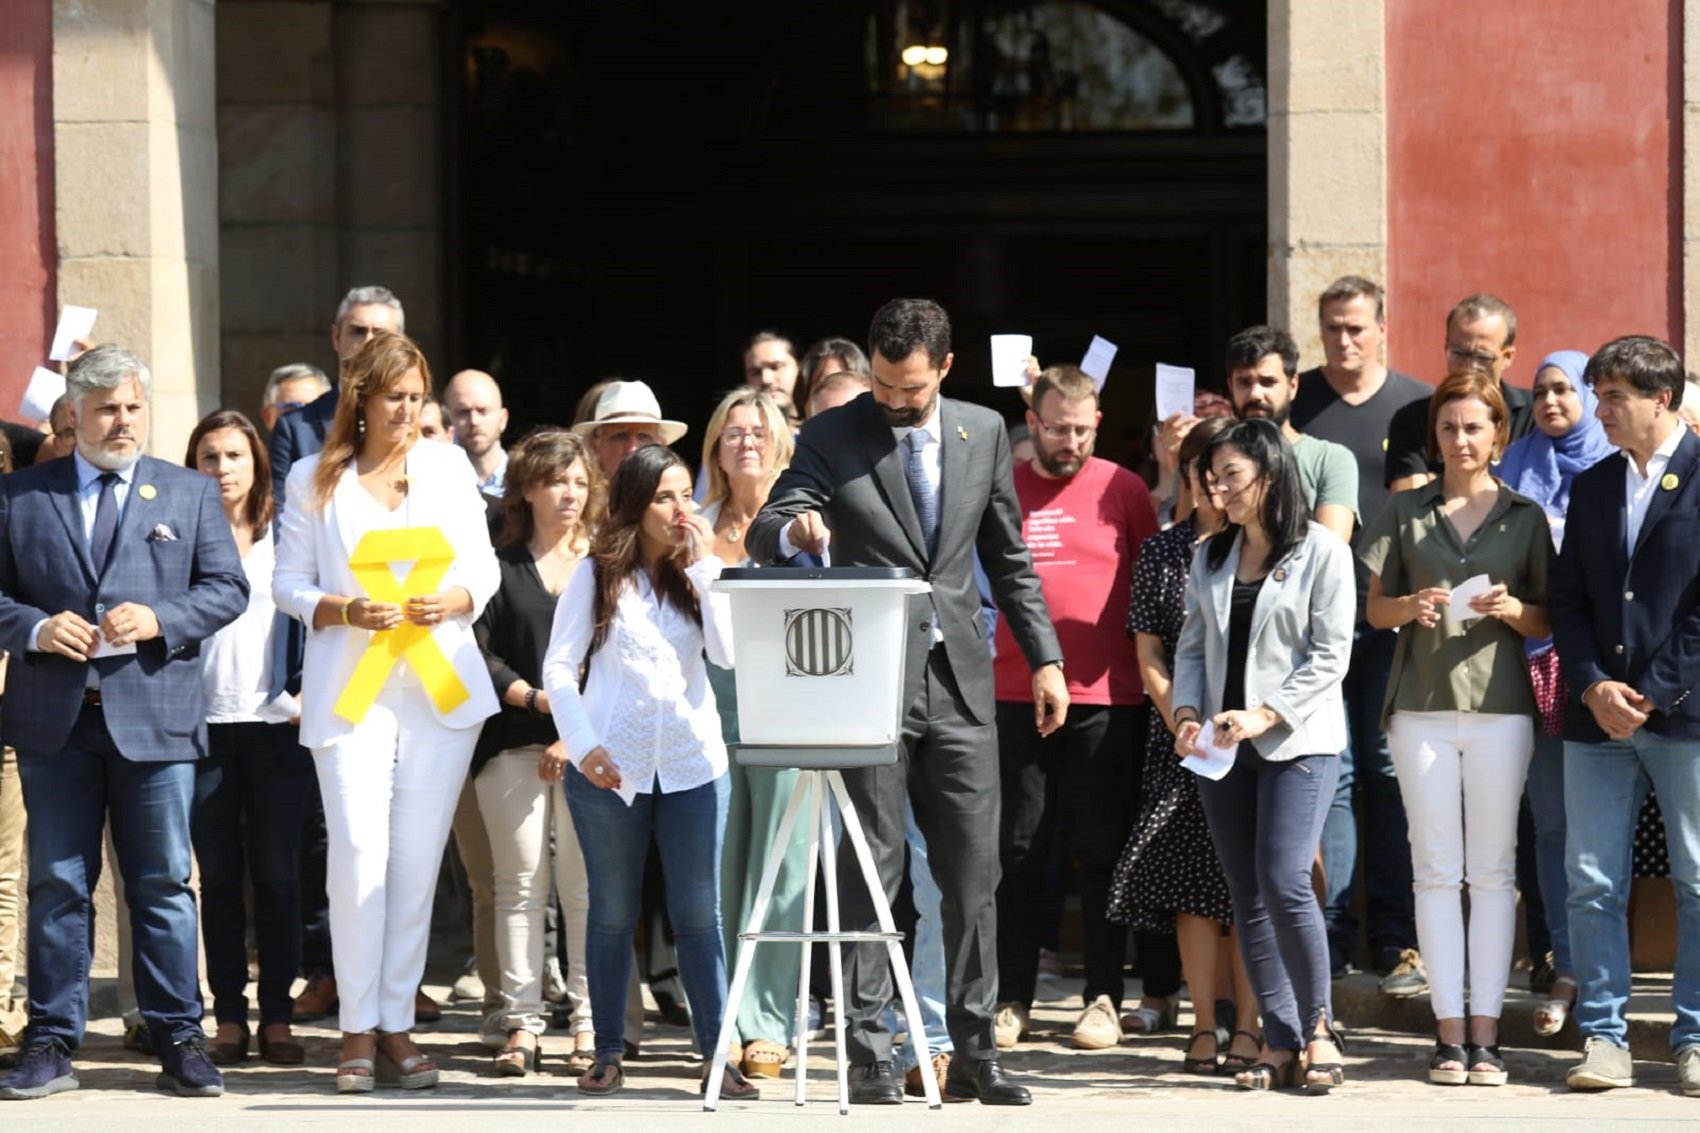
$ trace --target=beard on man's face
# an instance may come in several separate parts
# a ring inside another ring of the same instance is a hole
[[[1067,478],[1077,474],[1091,454],[1090,448],[1076,452],[1053,452],[1046,449],[1043,444],[1037,444],[1035,453],[1036,459],[1048,475],[1058,478]]]
[[[880,403],[881,412],[887,424],[892,427],[907,427],[912,428],[920,425],[930,418],[937,404],[936,394],[925,405],[918,407],[909,406],[901,407],[893,407]]]
[[[1238,415],[1242,421],[1256,418],[1269,420],[1278,427],[1284,427],[1289,419],[1291,412],[1291,401],[1287,402],[1277,409],[1273,409],[1266,403],[1249,401],[1240,407]]]

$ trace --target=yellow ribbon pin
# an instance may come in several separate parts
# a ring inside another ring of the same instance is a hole
[[[333,709],[338,716],[358,725],[378,696],[390,672],[403,657],[410,663],[439,712],[447,714],[470,698],[470,694],[431,635],[431,629],[406,621],[394,629],[373,632],[372,639]],[[371,601],[401,605],[409,595],[435,593],[454,558],[453,548],[438,527],[418,527],[368,532],[350,555],[349,565]],[[412,562],[406,578],[398,582],[390,564]]]
[[[138,493],[141,498],[145,500],[151,500],[155,498],[157,494],[155,487],[151,484],[141,484],[138,489]]]
[[[957,431],[960,439],[966,442],[969,438],[969,434],[965,427],[961,427],[959,426]]]
[[[1662,478],[1660,484],[1661,489],[1667,491],[1674,491],[1679,485],[1679,479],[1675,474],[1667,473]]]

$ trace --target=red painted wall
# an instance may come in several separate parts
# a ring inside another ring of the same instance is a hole
[[[54,172],[52,115],[51,0],[5,0],[0,35],[0,418],[13,419],[33,366],[45,364],[56,319],[56,247],[54,227]]]
[[[1389,177],[1389,363],[1434,383],[1444,376],[1444,319],[1453,302],[1475,291],[1492,291],[1508,301],[1519,316],[1518,351],[1509,379],[1527,387],[1541,356],[1559,348],[1593,349],[1621,333],[1650,333],[1683,344],[1681,287],[1681,0],[1512,0],[1466,5],[1427,0],[1387,0],[1387,117]]]

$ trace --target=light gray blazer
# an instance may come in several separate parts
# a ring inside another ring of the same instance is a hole
[[[1350,549],[1344,540],[1313,522],[1303,543],[1270,571],[1255,604],[1245,676],[1246,708],[1266,707],[1278,714],[1283,722],[1251,742],[1266,761],[1286,761],[1302,756],[1342,753],[1348,739],[1341,687],[1350,659],[1356,607],[1355,580]],[[1203,545],[1195,554],[1186,587],[1186,616],[1176,650],[1173,705],[1195,707],[1205,719],[1220,712],[1226,675],[1232,589],[1244,533],[1240,533],[1219,569],[1211,570]]]

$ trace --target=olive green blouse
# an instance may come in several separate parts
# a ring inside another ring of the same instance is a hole
[[[1359,558],[1370,571],[1379,575],[1386,595],[1400,597],[1428,587],[1452,588],[1483,573],[1524,603],[1547,605],[1549,570],[1554,554],[1547,517],[1537,503],[1503,486],[1485,521],[1464,541],[1443,511],[1439,481],[1393,495],[1360,539]],[[1383,730],[1394,711],[1455,711],[1536,715],[1537,709],[1526,660],[1525,637],[1498,618],[1479,617],[1458,629],[1442,618],[1430,629],[1413,622],[1400,628],[1382,716]]]

